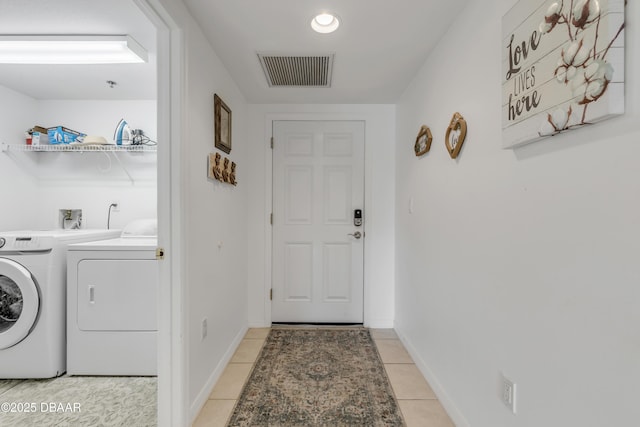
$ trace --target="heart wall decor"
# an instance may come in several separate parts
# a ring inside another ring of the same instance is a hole
[[[467,130],[467,126],[466,122],[460,113],[455,112],[446,131],[445,142],[446,147],[452,159],[456,159],[459,154],[466,137]]]
[[[414,150],[416,156],[420,156],[426,154],[430,149],[433,137],[430,130],[428,126],[423,125],[420,129],[415,141]]]

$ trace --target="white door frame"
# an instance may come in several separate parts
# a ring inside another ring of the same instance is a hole
[[[273,259],[272,242],[273,237],[269,214],[273,211],[273,150],[269,149],[271,137],[273,136],[273,121],[362,121],[365,125],[364,135],[365,141],[365,187],[364,224],[363,231],[367,229],[367,221],[372,221],[371,190],[372,173],[370,164],[367,160],[368,151],[367,146],[368,125],[369,115],[361,113],[270,113],[265,115],[265,145],[267,153],[265,157],[265,174],[264,178],[265,188],[265,231],[264,291],[265,299],[264,303],[265,313],[265,318],[271,325],[272,313],[271,308],[270,291],[272,287],[272,263]],[[363,303],[364,311],[363,316],[364,326],[369,326],[371,301],[367,286],[368,278],[367,266],[368,253],[372,252],[368,249],[367,239],[363,239],[364,251],[364,290]]]
[[[136,4],[156,27],[157,34],[158,136],[158,167],[157,174],[158,208],[158,244],[165,249],[165,260],[160,262],[158,333],[158,427],[187,426],[188,386],[186,363],[185,321],[183,276],[184,272],[182,254],[183,218],[181,204],[183,182],[182,178],[181,155],[183,135],[182,118],[184,107],[184,40],[182,30],[158,0],[134,0]]]

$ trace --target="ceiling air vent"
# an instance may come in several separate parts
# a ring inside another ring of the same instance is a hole
[[[266,78],[270,87],[330,87],[334,54],[310,55],[300,55],[262,54],[258,53],[258,57],[265,73]]]

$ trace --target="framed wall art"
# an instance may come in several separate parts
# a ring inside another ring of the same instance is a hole
[[[624,113],[624,48],[625,0],[520,0],[502,19],[502,139],[504,148],[511,148],[581,127]]]
[[[427,153],[430,149],[433,137],[430,130],[428,126],[423,125],[420,129],[415,142],[414,146],[415,156],[421,156]]]
[[[209,179],[231,184],[235,186],[237,185],[236,172],[237,165],[228,158],[224,158],[218,153],[210,153],[208,156],[208,177]]]
[[[445,146],[452,159],[456,159],[458,156],[466,138],[467,130],[467,125],[466,121],[460,113],[455,112],[446,131],[445,138]]]
[[[214,94],[214,107],[215,147],[228,154],[231,152],[232,144],[232,114],[231,110],[217,94]]]

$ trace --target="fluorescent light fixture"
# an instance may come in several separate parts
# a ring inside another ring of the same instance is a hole
[[[126,35],[118,36],[72,35],[9,35],[0,37],[0,63],[17,64],[102,64],[125,63],[138,63],[147,62],[148,58],[146,50],[131,37]]]
[[[311,22],[311,26],[316,32],[321,33],[329,33],[334,32],[338,28],[340,24],[339,20],[337,16],[333,14],[325,12],[317,15],[313,18]]]

